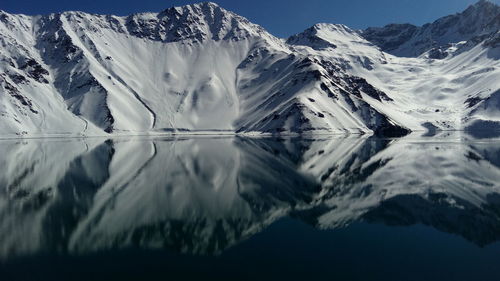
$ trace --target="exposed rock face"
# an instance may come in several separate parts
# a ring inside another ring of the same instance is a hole
[[[441,48],[450,43],[457,43],[463,41],[468,41],[481,36],[492,36],[497,33],[500,28],[500,7],[493,3],[485,0],[481,0],[460,13],[441,18],[432,23],[419,27],[409,24],[391,24],[381,28],[368,28],[361,33],[365,38],[378,46],[384,51],[398,56],[413,57],[418,56],[432,49]],[[433,58],[441,58],[445,55],[433,53]]]

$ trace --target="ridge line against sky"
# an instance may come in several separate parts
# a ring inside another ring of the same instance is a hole
[[[390,23],[408,23],[419,25],[432,22],[438,18],[463,11],[470,5],[475,4],[477,0],[371,0],[262,0],[246,1],[224,0],[211,0],[222,7],[247,18],[254,23],[261,25],[272,34],[281,37],[286,37],[300,32],[317,23],[333,23],[344,24],[355,29],[361,29],[373,26],[383,26]],[[41,1],[37,0],[1,0],[0,9],[10,13],[16,13],[32,15],[41,15],[66,11],[81,11],[90,13],[118,15],[122,16],[140,12],[159,12],[170,7],[198,3],[204,1],[180,0],[145,0],[139,1],[123,0],[117,5],[115,0],[85,1],[50,0]],[[489,0],[496,4],[500,4],[500,0]]]

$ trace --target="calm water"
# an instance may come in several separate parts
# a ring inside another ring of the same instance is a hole
[[[226,137],[82,139],[0,140],[0,280],[500,280],[500,140],[476,140],[458,135],[427,138],[378,139],[373,137],[259,138]]]

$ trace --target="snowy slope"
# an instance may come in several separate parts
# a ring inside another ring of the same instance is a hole
[[[384,52],[375,44],[390,35],[380,31],[370,43],[367,31],[360,33],[342,25],[319,24],[286,40],[276,38],[257,25],[210,2],[170,8],[159,13],[143,13],[122,17],[71,12],[41,16],[13,15],[0,11],[0,135],[77,135],[187,133],[372,133],[399,136],[415,130],[496,128],[500,125],[494,99],[487,101],[498,89],[498,6],[483,1],[454,16],[451,24],[438,24],[445,32],[440,42],[447,42],[446,49],[438,51],[426,45],[417,51],[423,54],[417,58],[397,57]],[[474,28],[465,32],[461,27],[477,15],[482,17]],[[440,51],[440,60],[432,59]],[[482,8],[493,5],[494,9]]]
[[[497,98],[500,87],[500,49],[498,43],[498,33],[481,39],[479,42],[462,42],[448,49],[448,56],[438,59],[432,59],[429,55],[430,51],[417,58],[397,57],[382,51],[372,43],[366,40],[360,33],[342,25],[318,24],[303,32],[289,38],[287,42],[294,44],[296,51],[341,65],[348,74],[361,77],[388,96],[384,99],[371,99],[363,94],[364,99],[372,106],[396,122],[414,131],[423,130],[465,130],[476,131],[486,129],[500,129],[498,121],[499,108]]]

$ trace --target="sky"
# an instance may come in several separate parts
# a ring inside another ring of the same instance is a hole
[[[325,22],[346,24],[352,28],[359,29],[371,26],[381,26],[391,23],[409,23],[420,25],[433,21],[444,16],[462,11],[478,0],[304,0],[211,0],[223,7],[247,18],[251,21],[262,26],[275,35],[281,37],[287,37],[303,30],[317,23]],[[138,12],[158,12],[170,7],[183,5],[203,1],[173,0],[109,0],[87,1],[55,0],[0,0],[0,9],[12,13],[19,13],[32,15],[74,10],[100,14],[127,15]],[[499,5],[500,0],[489,0]]]

